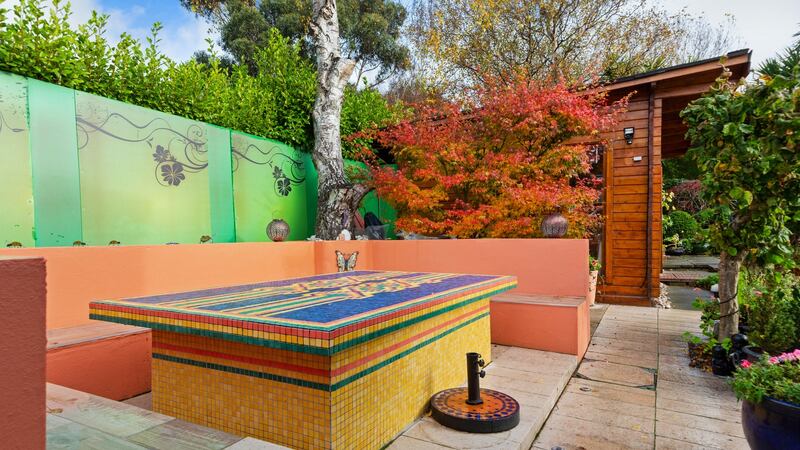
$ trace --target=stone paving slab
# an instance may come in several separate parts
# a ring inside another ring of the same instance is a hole
[[[699,311],[682,311],[612,305],[608,307],[596,329],[587,353],[532,447],[539,450],[631,449],[748,449],[740,423],[740,406],[724,379],[688,366],[687,345],[682,336],[684,331],[696,332],[700,318]],[[650,382],[649,390],[638,386]]]
[[[585,361],[580,364],[577,376],[595,381],[618,384],[632,387],[653,386],[655,381],[653,372],[640,367],[601,361]]]
[[[473,449],[528,449],[547,418],[561,393],[565,388],[577,365],[575,356],[513,347],[492,346],[493,361],[486,369],[486,376],[481,381],[481,387],[499,390],[512,396],[520,403],[520,425],[506,432],[486,434],[473,434],[461,432],[447,428],[437,423],[429,416],[424,417],[416,422],[387,448],[396,450]]]
[[[582,420],[553,413],[547,422],[547,426],[541,432],[534,445],[536,449],[550,450],[557,446],[566,449],[574,449],[581,448],[594,450],[615,449],[627,448],[632,449],[652,450],[654,446],[654,437],[652,433],[636,431],[607,425],[594,420]]]
[[[127,450],[156,449],[175,450],[287,450],[285,447],[251,438],[245,438],[172,418],[125,403],[118,402],[47,382],[47,426],[46,437],[48,449]]]
[[[688,428],[698,429],[741,438],[745,437],[742,427],[739,423],[700,416],[696,415],[661,409],[656,410],[656,420],[660,423],[667,423]]]
[[[576,378],[572,378],[565,392],[569,392],[593,397],[612,402],[619,403],[623,406],[627,404],[646,406],[651,408],[655,406],[655,392],[651,390],[628,387]]]
[[[657,367],[657,357],[649,355],[633,355],[629,352],[619,352],[622,353],[617,355],[615,351],[607,349],[601,350],[611,354],[607,354],[591,351],[587,351],[584,356],[585,360],[592,360],[640,367],[653,370]]]

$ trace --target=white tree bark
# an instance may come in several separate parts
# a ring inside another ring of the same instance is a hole
[[[345,173],[341,149],[340,122],[344,89],[356,63],[340,55],[339,29],[336,0],[313,0],[311,29],[315,39],[317,70],[317,81],[316,98],[313,110],[313,117],[315,141],[312,158],[318,173],[318,198],[316,228],[316,237],[323,239],[335,239],[342,229],[352,229],[351,220],[361,201],[369,189],[362,185],[355,185],[349,181]]]

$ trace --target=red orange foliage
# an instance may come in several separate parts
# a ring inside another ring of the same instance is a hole
[[[574,93],[563,84],[551,86],[521,80],[510,85],[490,84],[478,93],[474,104],[444,104],[419,106],[415,117],[389,129],[377,132],[378,141],[390,148],[397,163],[397,169],[370,164],[371,182],[381,196],[396,208],[398,215],[396,228],[428,235],[448,235],[463,238],[486,238],[539,237],[541,220],[547,215],[560,210],[570,221],[569,237],[585,237],[599,221],[595,206],[599,193],[597,180],[589,174],[588,142],[599,143],[600,132],[612,125],[621,104],[607,105],[603,96]]]

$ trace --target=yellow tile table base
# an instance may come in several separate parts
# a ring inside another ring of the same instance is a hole
[[[515,278],[495,276],[364,271],[137,299],[92,302],[91,318],[153,328],[153,410],[231,433],[256,437],[294,448],[325,449],[381,448],[426,410],[429,396],[443,389],[464,383],[463,354],[473,350],[490,359],[489,296],[515,287]]]

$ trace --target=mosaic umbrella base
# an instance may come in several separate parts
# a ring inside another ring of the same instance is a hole
[[[491,433],[509,430],[519,424],[519,415],[520,407],[518,401],[503,393],[488,389],[480,389],[480,396],[483,402],[476,405],[468,404],[468,387],[449,389],[439,392],[431,398],[432,417],[442,425],[461,431],[476,433]]]

